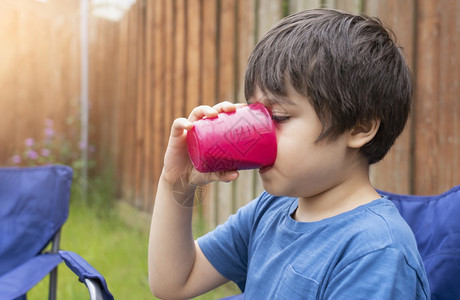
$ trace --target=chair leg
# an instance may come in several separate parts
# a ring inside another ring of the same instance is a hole
[[[50,274],[49,293],[49,300],[56,300],[57,288],[57,266],[56,268],[52,270]]]
[[[50,278],[49,285],[49,300],[56,300],[57,288],[57,267],[51,271],[49,278]],[[60,240],[61,230],[59,229],[54,236],[52,242],[52,246],[51,253],[57,253],[59,252],[60,244]]]

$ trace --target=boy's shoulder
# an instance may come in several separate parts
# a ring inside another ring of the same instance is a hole
[[[415,244],[415,238],[409,226],[402,217],[394,204],[388,199],[388,198],[385,197],[371,202],[365,211],[361,216],[362,220],[359,219],[357,224],[362,226],[362,228],[355,228],[358,233],[365,233],[370,240],[378,241],[381,243],[380,247],[398,247],[406,244],[410,241]]]
[[[417,244],[413,233],[409,226],[401,216],[395,205],[385,197],[374,201],[365,206],[361,209],[356,214],[339,226],[343,228],[342,232],[338,231],[338,235],[342,235],[348,239],[343,246],[349,258],[354,260],[360,257],[379,251],[391,251],[405,258],[406,263],[414,267],[420,264],[420,257],[417,248]]]

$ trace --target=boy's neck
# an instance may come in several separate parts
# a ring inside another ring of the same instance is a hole
[[[371,185],[368,173],[368,166],[366,172],[359,172],[353,176],[351,176],[345,181],[322,192],[322,193],[309,197],[298,197],[298,207],[292,216],[296,221],[305,222],[310,222],[319,221],[323,219],[332,217],[351,210],[357,207],[371,202],[381,197],[380,196]]]

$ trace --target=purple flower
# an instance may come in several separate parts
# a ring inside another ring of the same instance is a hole
[[[46,137],[50,138],[53,137],[54,133],[54,132],[53,128],[49,127],[45,128],[45,133]]]
[[[53,127],[54,123],[55,122],[51,119],[46,119],[45,121],[45,125],[48,127]]]
[[[41,150],[41,155],[45,157],[46,157],[50,156],[51,152],[49,149],[45,148],[44,148],[42,149]]]
[[[34,139],[32,138],[27,138],[25,141],[26,148],[27,147],[32,147],[35,143]]]
[[[79,149],[82,150],[86,149],[86,147],[87,147],[85,142],[84,141],[80,141],[79,145]]]
[[[38,159],[39,156],[37,152],[33,150],[29,150],[27,153],[27,157],[34,160]]]
[[[15,155],[11,158],[13,163],[16,164],[20,164],[21,162],[22,161],[20,156],[19,155]]]

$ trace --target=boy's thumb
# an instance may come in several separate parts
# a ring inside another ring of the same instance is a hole
[[[220,172],[219,175],[219,179],[220,181],[229,182],[236,180],[239,176],[239,172],[237,171],[227,171],[223,172]]]

